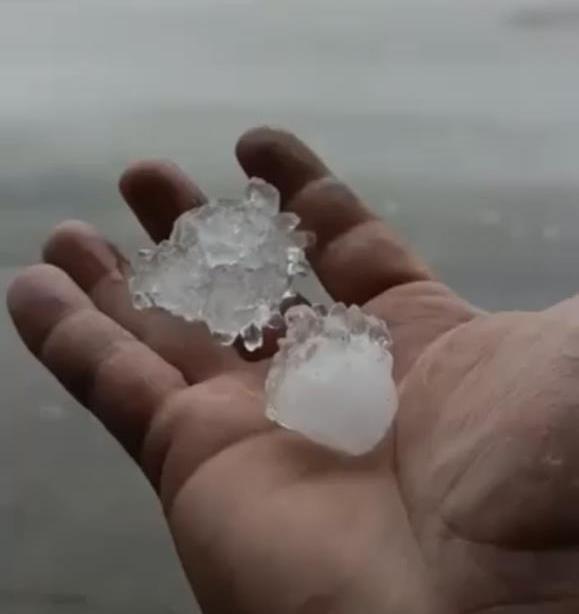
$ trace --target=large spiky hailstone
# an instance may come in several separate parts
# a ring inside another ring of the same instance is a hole
[[[292,295],[292,282],[295,277],[307,272],[308,266],[304,251],[311,239],[310,234],[296,230],[300,220],[294,213],[280,213],[280,197],[276,188],[259,179],[250,179],[244,198],[237,200],[213,200],[202,206],[183,213],[176,221],[170,238],[151,249],[141,250],[134,264],[134,274],[129,283],[134,305],[137,309],[160,308],[191,322],[205,322],[212,333],[224,344],[231,344],[240,334],[250,351],[262,345],[262,328],[270,324],[279,314],[280,303]]]
[[[353,455],[361,455],[370,451],[383,439],[393,420],[398,407],[396,387],[392,376],[393,358],[390,352],[391,340],[386,324],[376,318],[366,315],[356,306],[347,308],[342,304],[335,304],[327,314],[323,309],[304,306],[292,307],[286,314],[287,334],[280,344],[280,350],[273,359],[266,384],[267,416],[281,426],[300,433],[316,443]]]

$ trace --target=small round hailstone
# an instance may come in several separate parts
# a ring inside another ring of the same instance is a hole
[[[335,304],[327,314],[323,309],[304,306],[293,307],[286,312],[287,336],[280,343],[280,350],[274,357],[266,382],[267,416],[280,426],[300,433],[314,442],[351,455],[362,455],[372,450],[383,439],[394,419],[398,406],[396,387],[392,377],[393,357],[390,351],[391,339],[385,322],[364,314],[357,306],[346,307],[342,304]]]
[[[232,344],[240,334],[248,350],[253,351],[262,345],[262,329],[274,320],[284,299],[293,296],[292,284],[294,277],[308,272],[305,249],[312,239],[310,234],[296,230],[300,221],[297,215],[287,212],[280,213],[280,195],[276,188],[261,179],[250,179],[244,198],[237,200],[212,200],[202,206],[183,213],[176,221],[170,238],[151,249],[141,250],[133,265],[134,273],[129,283],[134,307],[138,309],[161,308],[190,322],[205,322],[211,332],[225,345]]]

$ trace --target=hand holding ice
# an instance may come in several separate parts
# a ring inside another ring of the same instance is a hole
[[[243,200],[214,200],[201,207],[185,212],[176,222],[170,238],[152,249],[142,250],[134,266],[134,275],[130,282],[134,306],[139,309],[158,307],[190,321],[203,321],[224,344],[231,344],[241,333],[249,350],[255,349],[262,344],[261,330],[277,315],[283,299],[292,295],[291,283],[294,277],[307,271],[308,266],[304,253],[308,240],[308,234],[296,230],[300,220],[294,213],[279,213],[280,199],[276,188],[259,179],[251,179]]]
[[[286,339],[280,343],[281,349],[273,360],[266,385],[268,417],[283,427],[297,431],[317,443],[355,455],[363,454],[371,450],[382,440],[393,420],[398,406],[397,392],[392,376],[393,357],[389,350],[391,341],[386,325],[381,320],[365,315],[358,307],[336,304],[326,316],[306,306],[294,307],[286,314],[288,329]]]
[[[231,344],[240,333],[248,349],[255,349],[262,344],[262,329],[277,316],[283,299],[292,295],[292,283],[295,276],[306,272],[308,267],[304,252],[308,242],[307,234],[296,230],[300,219],[293,213],[279,213],[279,194],[275,188],[260,180],[252,179],[243,200],[235,201],[216,200],[185,213],[177,220],[170,238],[152,249],[140,251],[130,285],[135,308],[159,307],[189,321],[202,321],[224,343]],[[384,436],[397,411],[397,397],[392,375],[393,358],[389,351],[390,340],[386,325],[380,320],[364,315],[359,308],[337,304],[326,314],[304,306],[293,308],[286,314],[287,336],[273,360],[266,386],[268,402],[267,415],[281,426],[298,431],[315,442],[356,455],[371,451]]]

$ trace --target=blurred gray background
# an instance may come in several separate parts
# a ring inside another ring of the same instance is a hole
[[[537,308],[567,295],[579,288],[579,2],[547,0],[0,0],[0,282],[3,291],[16,269],[38,258],[40,244],[51,226],[68,216],[93,222],[129,251],[145,239],[116,194],[116,179],[128,162],[145,157],[173,158],[185,166],[209,193],[233,196],[243,184],[232,153],[237,135],[252,125],[266,123],[294,129],[420,250],[452,287],[487,308]],[[95,422],[71,401],[21,348],[3,310],[0,314],[0,364],[5,399],[0,414],[0,611],[4,614],[189,613],[194,608],[155,501],[143,479]]]

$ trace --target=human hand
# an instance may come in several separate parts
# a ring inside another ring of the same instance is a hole
[[[285,208],[297,212],[318,240],[309,257],[322,282],[335,300],[364,305],[367,311],[388,321],[394,340],[395,373],[401,404],[395,425],[384,444],[367,457],[349,460],[272,425],[264,417],[263,383],[268,358],[250,362],[231,349],[216,345],[203,327],[188,325],[160,311],[135,312],[129,300],[122,256],[93,229],[76,221],[58,227],[44,249],[45,262],[21,273],[10,289],[7,304],[26,345],[80,402],[87,406],[136,459],[158,492],[185,571],[206,614],[544,614],[579,612],[579,467],[578,304],[575,298],[540,313],[483,314],[433,278],[421,261],[298,140],[284,133],[261,128],[244,136],[237,147],[238,159],[249,176],[260,176],[280,188]],[[167,237],[176,216],[203,201],[202,192],[174,166],[148,162],[131,168],[120,182],[124,196],[154,241]]]

